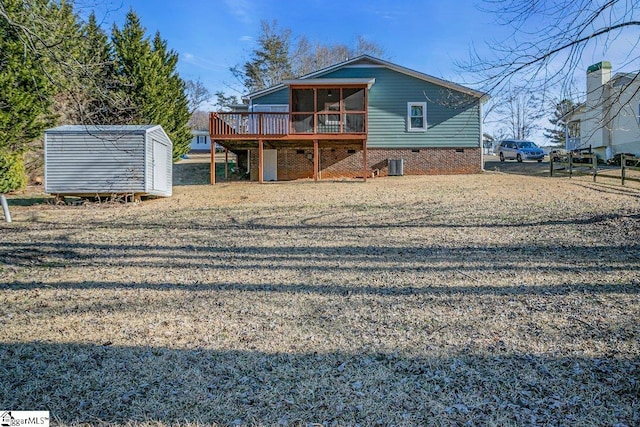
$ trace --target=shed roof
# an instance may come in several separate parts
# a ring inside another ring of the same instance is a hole
[[[78,133],[78,132],[85,133],[145,133],[150,130],[161,126],[159,125],[64,125],[45,130],[48,133],[71,133],[69,132]]]

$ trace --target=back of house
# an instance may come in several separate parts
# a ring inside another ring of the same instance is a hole
[[[486,94],[385,61],[365,55],[248,95],[249,112],[213,113],[211,121],[211,138],[240,156],[247,156],[246,165],[253,180],[286,180],[304,178],[325,179],[329,178],[385,176],[400,169],[405,174],[440,174],[477,173],[482,170],[482,104],[487,98]],[[395,165],[399,159],[403,167],[399,169]]]

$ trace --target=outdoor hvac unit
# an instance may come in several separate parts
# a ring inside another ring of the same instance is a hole
[[[88,196],[122,194],[149,195],[167,197],[172,196],[172,143],[160,125],[95,126],[68,125],[50,129],[45,132],[45,194]]]
[[[404,174],[404,160],[402,159],[389,159],[388,162],[389,167],[389,171],[388,175],[391,176],[403,176]]]

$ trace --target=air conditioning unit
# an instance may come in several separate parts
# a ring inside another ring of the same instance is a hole
[[[388,159],[389,171],[388,175],[391,176],[403,176],[404,174],[404,159]]]

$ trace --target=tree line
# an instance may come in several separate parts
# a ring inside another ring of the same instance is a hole
[[[130,9],[121,28],[114,24],[109,34],[99,26],[94,12],[84,21],[75,10],[72,3],[43,0],[1,0],[0,5],[0,131],[0,194],[22,188],[26,183],[24,158],[27,152],[39,149],[44,130],[55,125],[68,124],[102,125],[149,124],[160,124],[174,143],[173,158],[177,159],[189,149],[191,135],[188,123],[193,102],[189,97],[189,89],[201,87],[197,82],[185,82],[176,71],[178,54],[172,50],[157,31],[153,37],[148,36],[137,14]]]
[[[326,44],[311,41],[304,35],[295,38],[290,28],[280,28],[276,20],[270,21],[262,20],[261,25],[261,31],[257,39],[256,47],[249,53],[249,59],[230,68],[231,73],[240,85],[244,94],[261,90],[280,83],[284,80],[303,76],[360,55],[366,54],[383,59],[386,51],[376,43],[367,40],[359,35],[354,46],[339,43],[335,44]],[[218,107],[225,109],[240,102],[236,95],[219,91],[215,93]]]

